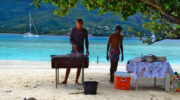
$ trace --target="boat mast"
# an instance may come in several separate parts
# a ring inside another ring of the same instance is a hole
[[[29,22],[30,34],[31,32],[31,26],[32,26],[31,22],[31,18],[30,11],[29,12]]]
[[[32,24],[35,30],[36,34],[38,34],[37,30],[33,22],[32,23]]]

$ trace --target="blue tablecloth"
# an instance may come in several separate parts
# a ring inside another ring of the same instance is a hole
[[[134,74],[134,78],[135,80],[139,78],[150,78],[159,77],[164,78],[166,74],[173,74],[173,71],[169,63],[167,62],[155,62],[151,63],[147,62],[128,62],[126,68],[127,72],[132,73]]]

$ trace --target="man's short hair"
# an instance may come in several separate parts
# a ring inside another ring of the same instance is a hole
[[[83,24],[83,21],[80,17],[79,19],[78,17],[77,22]]]
[[[121,30],[123,30],[121,26],[119,25],[117,25],[115,30],[123,31]]]

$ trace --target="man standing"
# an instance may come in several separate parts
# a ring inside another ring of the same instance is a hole
[[[123,36],[121,35],[122,27],[120,25],[116,26],[116,28],[115,33],[110,35],[109,38],[107,46],[107,60],[109,60],[109,55],[110,57],[110,61],[111,65],[110,70],[110,82],[113,83],[114,81],[114,73],[117,69],[119,58],[120,52],[119,47],[121,50],[122,56],[121,60],[122,62],[124,58],[123,51]],[[110,51],[109,49],[110,46]]]
[[[83,20],[79,18],[80,19],[77,19],[76,23],[76,27],[72,28],[70,35],[70,42],[72,45],[72,53],[75,53],[82,54],[83,56],[84,52],[84,40],[85,42],[86,50],[86,54],[89,55],[88,46],[89,45],[88,38],[88,32],[85,28],[81,27],[83,26]],[[76,84],[80,85],[78,81],[80,75],[81,69],[82,68],[78,68],[77,71],[75,83]],[[65,80],[61,83],[63,84],[67,84],[67,80],[70,72],[70,68],[67,68],[66,73]]]

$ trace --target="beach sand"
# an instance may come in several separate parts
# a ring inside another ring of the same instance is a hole
[[[114,85],[109,83],[109,64],[99,64],[91,63],[89,68],[85,70],[85,80],[88,81],[97,81],[99,82],[98,86],[97,95],[84,95],[82,85],[75,85],[74,83],[76,71],[74,68],[71,73],[68,82],[68,84],[66,85],[59,84],[57,90],[55,87],[55,72],[51,67],[50,62],[37,62],[21,61],[17,61],[1,60],[0,63],[0,100],[22,100],[25,98],[27,99],[32,97],[37,99],[38,100],[179,100],[180,96],[180,93],[168,93],[164,91],[164,80],[159,78],[157,80],[157,87],[155,88],[153,87],[153,83],[154,83],[153,79],[140,79],[139,84],[139,90],[135,90],[135,82],[132,77],[131,84],[131,88],[129,91],[119,90],[114,89]],[[60,82],[64,79],[65,71],[63,68],[61,71],[60,69]],[[121,71],[125,71],[125,63],[121,63],[119,66],[118,70]],[[179,65],[172,65],[173,69],[177,71],[180,71],[178,67],[180,67]],[[81,76],[79,81],[81,82]]]

